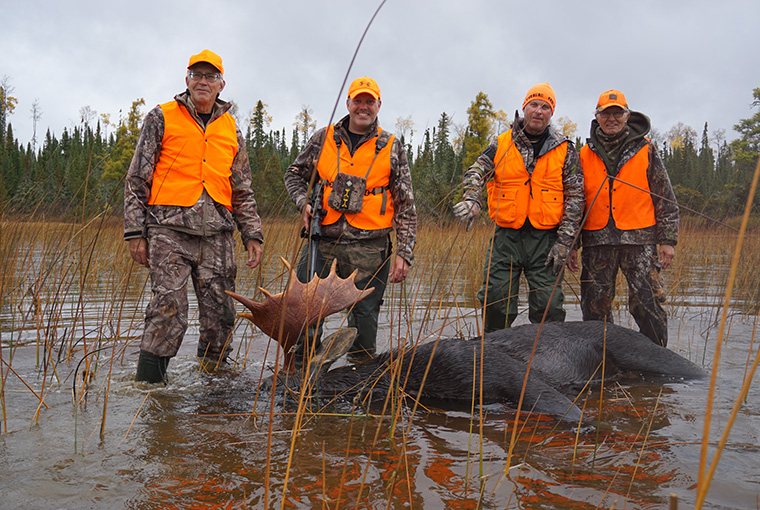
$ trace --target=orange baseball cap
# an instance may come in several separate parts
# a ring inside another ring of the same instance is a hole
[[[188,68],[200,62],[205,62],[210,64],[216,68],[220,73],[224,73],[222,62],[222,58],[218,55],[208,49],[204,49],[204,50],[197,54],[190,57]]]
[[[525,97],[522,107],[523,110],[529,102],[533,100],[541,100],[547,103],[551,108],[552,114],[554,113],[556,102],[556,97],[554,91],[547,81],[531,87]]]
[[[624,110],[628,110],[628,104],[624,95],[622,92],[613,89],[605,92],[600,95],[596,108],[597,113],[609,107],[616,106],[623,108]]]
[[[348,97],[353,98],[362,93],[367,93],[373,96],[377,101],[381,98],[380,89],[376,81],[366,76],[354,79],[348,90]]]

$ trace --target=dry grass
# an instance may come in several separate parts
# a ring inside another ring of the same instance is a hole
[[[692,223],[687,220],[682,227],[671,279],[674,283],[673,294],[684,294],[693,293],[694,277],[698,279],[699,284],[725,290],[728,284],[729,270],[738,239],[738,233],[735,229],[720,225],[707,226],[702,222]],[[756,309],[760,302],[760,229],[748,230],[743,237],[735,281],[735,297],[741,300],[745,306]]]

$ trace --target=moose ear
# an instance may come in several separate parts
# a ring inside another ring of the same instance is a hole
[[[309,364],[308,369],[309,378],[312,382],[318,374],[326,372],[333,363],[350,350],[358,333],[358,329],[351,327],[347,327],[341,329],[325,338],[322,342],[318,350],[312,358]]]
[[[312,363],[318,362],[323,365],[329,365],[333,363],[347,352],[349,351],[358,333],[357,328],[351,327],[345,327],[330,335],[322,341],[319,351],[316,355]],[[324,358],[320,360],[317,358]]]

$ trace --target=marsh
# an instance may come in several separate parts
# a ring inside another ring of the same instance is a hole
[[[128,266],[117,226],[110,232],[88,230],[76,225],[45,225],[25,229],[4,225],[0,250],[4,271],[0,313],[2,398],[1,475],[3,505],[12,508],[178,508],[213,506],[237,508],[299,508],[563,508],[641,508],[664,507],[673,492],[685,508],[694,506],[710,381],[649,381],[637,375],[607,380],[583,391],[576,405],[589,422],[603,420],[609,428],[576,427],[546,415],[521,413],[519,419],[511,405],[470,401],[457,406],[408,405],[407,395],[393,393],[368,407],[359,399],[345,399],[326,407],[320,399],[288,400],[256,389],[282,358],[277,346],[241,319],[235,332],[232,364],[207,374],[194,357],[198,330],[191,303],[190,328],[177,358],[170,364],[169,386],[149,386],[133,382],[142,317],[149,290],[146,271]],[[387,294],[378,342],[379,352],[432,342],[439,338],[479,336],[479,319],[474,311],[482,257],[479,248],[453,255],[445,249],[458,245],[454,229],[420,234],[419,259],[406,284]],[[686,232],[676,265],[669,273],[670,350],[712,373],[733,238],[709,231]],[[707,461],[711,461],[757,351],[756,287],[740,274],[741,285],[729,304],[711,420]],[[755,508],[760,484],[757,456],[760,449],[760,402],[753,389],[740,405],[703,508]],[[255,297],[259,286],[275,291],[284,287],[283,269],[275,255],[296,252],[290,242],[298,236],[286,226],[269,224],[267,271],[240,274],[237,291]],[[568,320],[580,320],[580,311],[572,290],[566,290]],[[327,320],[326,332],[337,331],[345,317],[338,313]],[[617,324],[634,328],[623,305],[615,316]],[[753,238],[743,263],[753,265],[757,240]],[[577,290],[577,282],[568,273],[565,285]],[[518,323],[528,322],[522,308]]]

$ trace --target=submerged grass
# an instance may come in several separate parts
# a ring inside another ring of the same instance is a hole
[[[73,360],[83,360],[81,372],[91,377],[98,373],[108,381],[102,404],[101,438],[105,433],[111,375],[114,364],[124,363],[126,351],[136,351],[148,292],[147,272],[133,264],[122,238],[119,217],[82,224],[45,221],[14,221],[4,217],[0,221],[0,393],[2,434],[8,432],[6,383],[9,377],[18,377],[40,403],[30,421],[35,422],[44,410],[46,393],[55,385],[74,384],[77,373],[59,371]],[[421,223],[414,267],[406,283],[387,287],[386,304],[390,346],[402,353],[426,341],[449,336],[481,336],[482,330],[476,295],[482,281],[482,270],[492,226],[483,220],[467,232],[458,224]],[[732,255],[739,246],[735,230],[684,220],[674,266],[664,273],[671,317],[683,317],[701,287],[706,295],[717,295],[716,289],[726,289],[733,280],[735,292],[731,297],[733,308],[756,314],[760,300],[760,237],[757,231],[744,232],[739,254]],[[342,480],[347,480],[348,455],[355,443],[370,443],[358,485],[339,489],[333,496],[322,495],[325,508],[338,508],[351,503],[360,508],[366,501],[366,476],[377,460],[372,452],[391,450],[395,462],[387,488],[388,505],[393,498],[414,505],[407,481],[414,475],[406,444],[419,404],[403,392],[405,376],[398,367],[390,367],[395,385],[379,414],[352,415]],[[518,415],[504,428],[515,431],[510,441],[510,452],[519,441],[523,448],[518,471],[510,460],[498,474],[488,474],[483,407],[474,401],[470,413],[470,442],[465,483],[458,490],[465,507],[476,507],[488,498],[487,483],[496,491],[500,479],[521,480],[532,450],[555,447],[555,430],[530,416]],[[260,300],[259,286],[275,293],[284,290],[289,275],[278,259],[280,255],[294,265],[301,245],[298,220],[270,218],[264,220],[265,252],[261,267],[238,278],[238,292]],[[290,463],[304,426],[315,417],[333,415],[322,402],[310,402],[307,392],[303,392],[294,418],[290,446]],[[14,352],[21,345],[35,345],[42,376],[31,382],[13,368]],[[642,433],[615,454],[629,455],[639,448],[636,465],[623,495],[628,494],[635,477],[643,476],[651,421],[644,421]],[[268,460],[271,456],[277,411],[274,397],[270,399],[267,414],[251,413],[253,419],[266,418]],[[585,453],[577,435],[561,435],[570,447],[573,470]],[[579,291],[578,276],[567,272],[564,284],[566,302],[577,302]],[[262,341],[245,335],[238,344],[236,366],[246,367],[250,342]],[[602,417],[609,389],[597,394],[598,402],[581,405],[586,413]],[[759,359],[748,353],[746,377],[737,407],[746,395]],[[627,309],[625,283],[621,275],[615,305],[620,310]],[[722,302],[716,298],[714,303],[700,303],[716,309],[707,326],[718,325]],[[592,465],[605,439],[600,438],[590,451]],[[268,461],[265,499],[268,507],[271,498]],[[74,412],[86,401],[79,392],[75,395]],[[280,498],[286,507],[288,482],[286,477]],[[733,259],[736,277],[731,281],[728,273]],[[323,468],[323,492],[330,483]],[[715,466],[711,466],[702,483],[704,488]],[[519,299],[524,304],[527,289],[522,286]],[[373,419],[378,421],[372,433],[367,433]],[[608,485],[618,487],[617,473]],[[473,479],[481,480],[478,487],[470,486]],[[631,401],[627,405],[637,413]]]

